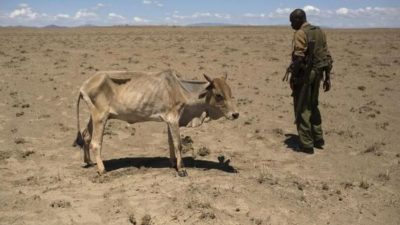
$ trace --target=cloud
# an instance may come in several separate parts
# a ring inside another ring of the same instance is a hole
[[[24,4],[19,4],[18,8],[13,11],[9,14],[9,18],[14,19],[20,18],[29,20],[33,20],[38,18],[40,16],[39,13],[35,12],[31,9],[28,4],[22,3]]]
[[[347,8],[341,7],[343,8],[340,8],[336,10],[336,14],[341,15],[347,15],[348,14],[350,10]]]
[[[172,18],[182,20],[186,18],[188,18],[188,16],[182,16],[177,14],[173,14],[172,17]]]
[[[381,17],[381,19],[383,19],[389,17],[395,17],[399,15],[400,15],[400,8],[386,7],[367,7],[355,9],[351,9],[343,7],[341,8],[340,8],[335,11],[337,15],[345,16],[354,18],[357,17]]]
[[[212,17],[212,14],[208,12],[197,12],[195,13],[190,17],[195,18],[199,18]]]
[[[154,0],[143,0],[143,2],[141,3],[148,5],[155,5],[159,7],[163,7],[163,4],[158,1]]]
[[[70,15],[68,14],[59,14],[55,16],[56,21],[58,19],[69,19],[70,17]]]
[[[303,9],[306,13],[308,15],[319,15],[321,11],[320,9],[311,5],[306,5],[308,6],[304,6]]]
[[[213,15],[217,18],[226,19],[231,19],[231,15],[226,13],[216,13]]]
[[[279,8],[274,11],[278,14],[288,14],[293,10],[290,8],[282,8],[284,9]]]
[[[103,25],[123,23],[145,23],[157,24],[157,21],[163,25],[163,22],[181,24],[185,24],[207,22],[225,22],[241,24],[270,25],[289,25],[289,15],[294,8],[277,8],[270,11],[252,12],[233,14],[229,14],[228,11],[221,10],[220,12],[206,11],[201,11],[187,14],[182,10],[165,13],[164,21],[160,21],[158,16],[145,18],[128,14],[124,16],[115,11],[107,11],[108,4],[104,4],[100,2],[86,8],[73,11],[49,12],[42,12],[38,11],[33,7],[25,3],[18,4],[15,8],[7,11],[0,10],[0,25],[6,25],[41,26],[55,23],[69,26],[73,26],[85,23],[89,23],[99,25]],[[382,7],[368,6],[357,8],[352,8],[347,5],[341,5],[335,8],[319,8],[318,5],[306,5],[301,8],[306,12],[309,22],[322,26],[339,27],[400,27],[400,23],[398,17],[400,14],[400,7]],[[164,0],[140,0],[139,3],[143,4],[148,8],[152,8],[163,7]]]
[[[196,12],[190,15],[178,15],[179,12],[178,11],[174,11],[173,15],[170,17],[167,17],[169,21],[171,18],[172,17],[174,19],[183,20],[187,20],[206,19],[212,19],[225,20],[229,20],[233,17],[230,14],[226,13],[220,13],[202,12]]]
[[[119,20],[125,20],[126,18],[121,15],[119,15],[115,13],[109,13],[108,16],[109,19],[116,20],[114,19]]]
[[[351,8],[343,6],[343,7],[323,9],[312,5],[305,5],[302,9],[306,12],[308,20],[312,23],[315,23],[322,26],[339,27],[372,27],[370,26],[379,27],[400,27],[400,22],[398,22],[398,17],[400,14],[400,7],[375,7]],[[293,9],[289,8],[277,8],[277,9],[269,13],[267,18],[263,18],[262,14],[247,13],[242,16],[248,19],[260,19],[262,24],[286,24],[285,19],[289,19],[289,16]]]
[[[250,13],[246,13],[242,15],[245,17],[250,18],[264,18],[265,16],[265,14],[258,14]]]
[[[25,8],[29,7],[29,5],[25,3],[22,3],[18,5],[20,8]]]
[[[278,8],[273,12],[269,13],[268,16],[270,18],[288,18],[290,13],[292,12],[292,9],[290,8]]]
[[[88,19],[93,19],[98,17],[98,15],[94,12],[89,11],[86,9],[82,9],[78,11],[75,14],[74,18],[75,20]]]
[[[134,17],[133,20],[135,23],[146,23],[151,22],[149,20],[141,18],[142,17]]]

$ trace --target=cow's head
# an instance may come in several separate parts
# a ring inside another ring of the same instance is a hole
[[[233,120],[239,118],[239,112],[237,112],[236,105],[233,98],[232,93],[230,88],[226,82],[227,78],[227,74],[222,78],[218,78],[212,79],[205,74],[204,75],[205,79],[209,82],[209,84],[204,92],[199,95],[199,98],[206,98],[206,103],[212,107],[212,108],[217,109],[221,113],[228,119]]]

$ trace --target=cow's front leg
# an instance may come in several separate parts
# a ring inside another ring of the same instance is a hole
[[[168,141],[170,153],[170,157],[171,167],[176,168],[177,168],[176,165],[176,160],[174,144],[173,139],[171,132],[171,130],[168,124],[167,128],[168,132]]]
[[[90,145],[90,151],[95,155],[98,171],[100,175],[104,174],[105,170],[105,168],[103,162],[101,158],[101,152],[103,137],[103,133],[106,122],[106,119],[95,119],[95,117],[93,117],[93,132],[92,139]]]
[[[188,175],[184,167],[181,154],[181,148],[182,148],[180,136],[179,127],[178,123],[169,123],[168,126],[172,137],[174,150],[175,151],[176,161],[176,167],[179,176],[184,177]]]

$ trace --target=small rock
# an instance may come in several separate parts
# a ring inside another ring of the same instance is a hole
[[[24,112],[18,112],[17,114],[16,112],[16,117],[19,117],[24,115]]]
[[[361,182],[360,181],[359,187],[365,189],[366,190],[372,185],[370,183],[364,180]]]
[[[25,151],[21,153],[21,157],[24,158],[26,158],[31,155],[35,153],[34,151],[30,150],[26,151]]]
[[[143,216],[142,220],[141,225],[151,225],[152,224],[151,220],[151,216],[147,214]]]
[[[198,154],[203,157],[210,154],[210,150],[206,147],[202,147],[198,150]]]
[[[11,152],[7,151],[0,151],[0,160],[4,160],[10,158],[11,156]]]
[[[325,183],[323,183],[322,188],[322,190],[329,190],[329,186]]]
[[[358,86],[358,90],[364,91],[365,89],[366,91],[366,87],[364,86]]]
[[[280,128],[275,128],[271,131],[276,135],[279,136],[283,136],[284,135],[284,131]]]
[[[17,144],[23,144],[27,143],[25,139],[23,138],[16,138],[14,142]]]
[[[200,219],[208,219],[206,218],[214,219],[216,218],[215,214],[212,212],[202,212],[200,216]]]
[[[63,200],[57,200],[55,201],[54,201],[49,205],[53,208],[69,208],[71,207],[71,203],[69,201]]]
[[[133,213],[132,212],[129,216],[129,222],[134,225],[137,225],[136,219]]]

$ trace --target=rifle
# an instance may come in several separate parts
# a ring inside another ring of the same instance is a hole
[[[308,43],[307,56],[306,61],[306,65],[303,77],[303,83],[300,92],[295,110],[295,123],[298,123],[298,119],[301,113],[301,111],[303,107],[303,103],[307,94],[309,86],[309,81],[311,73],[313,66],[314,54],[315,40],[310,40]]]
[[[287,67],[286,72],[282,80],[283,82],[288,81],[289,74],[292,72],[292,67],[293,63],[294,62],[290,63],[291,64]]]

